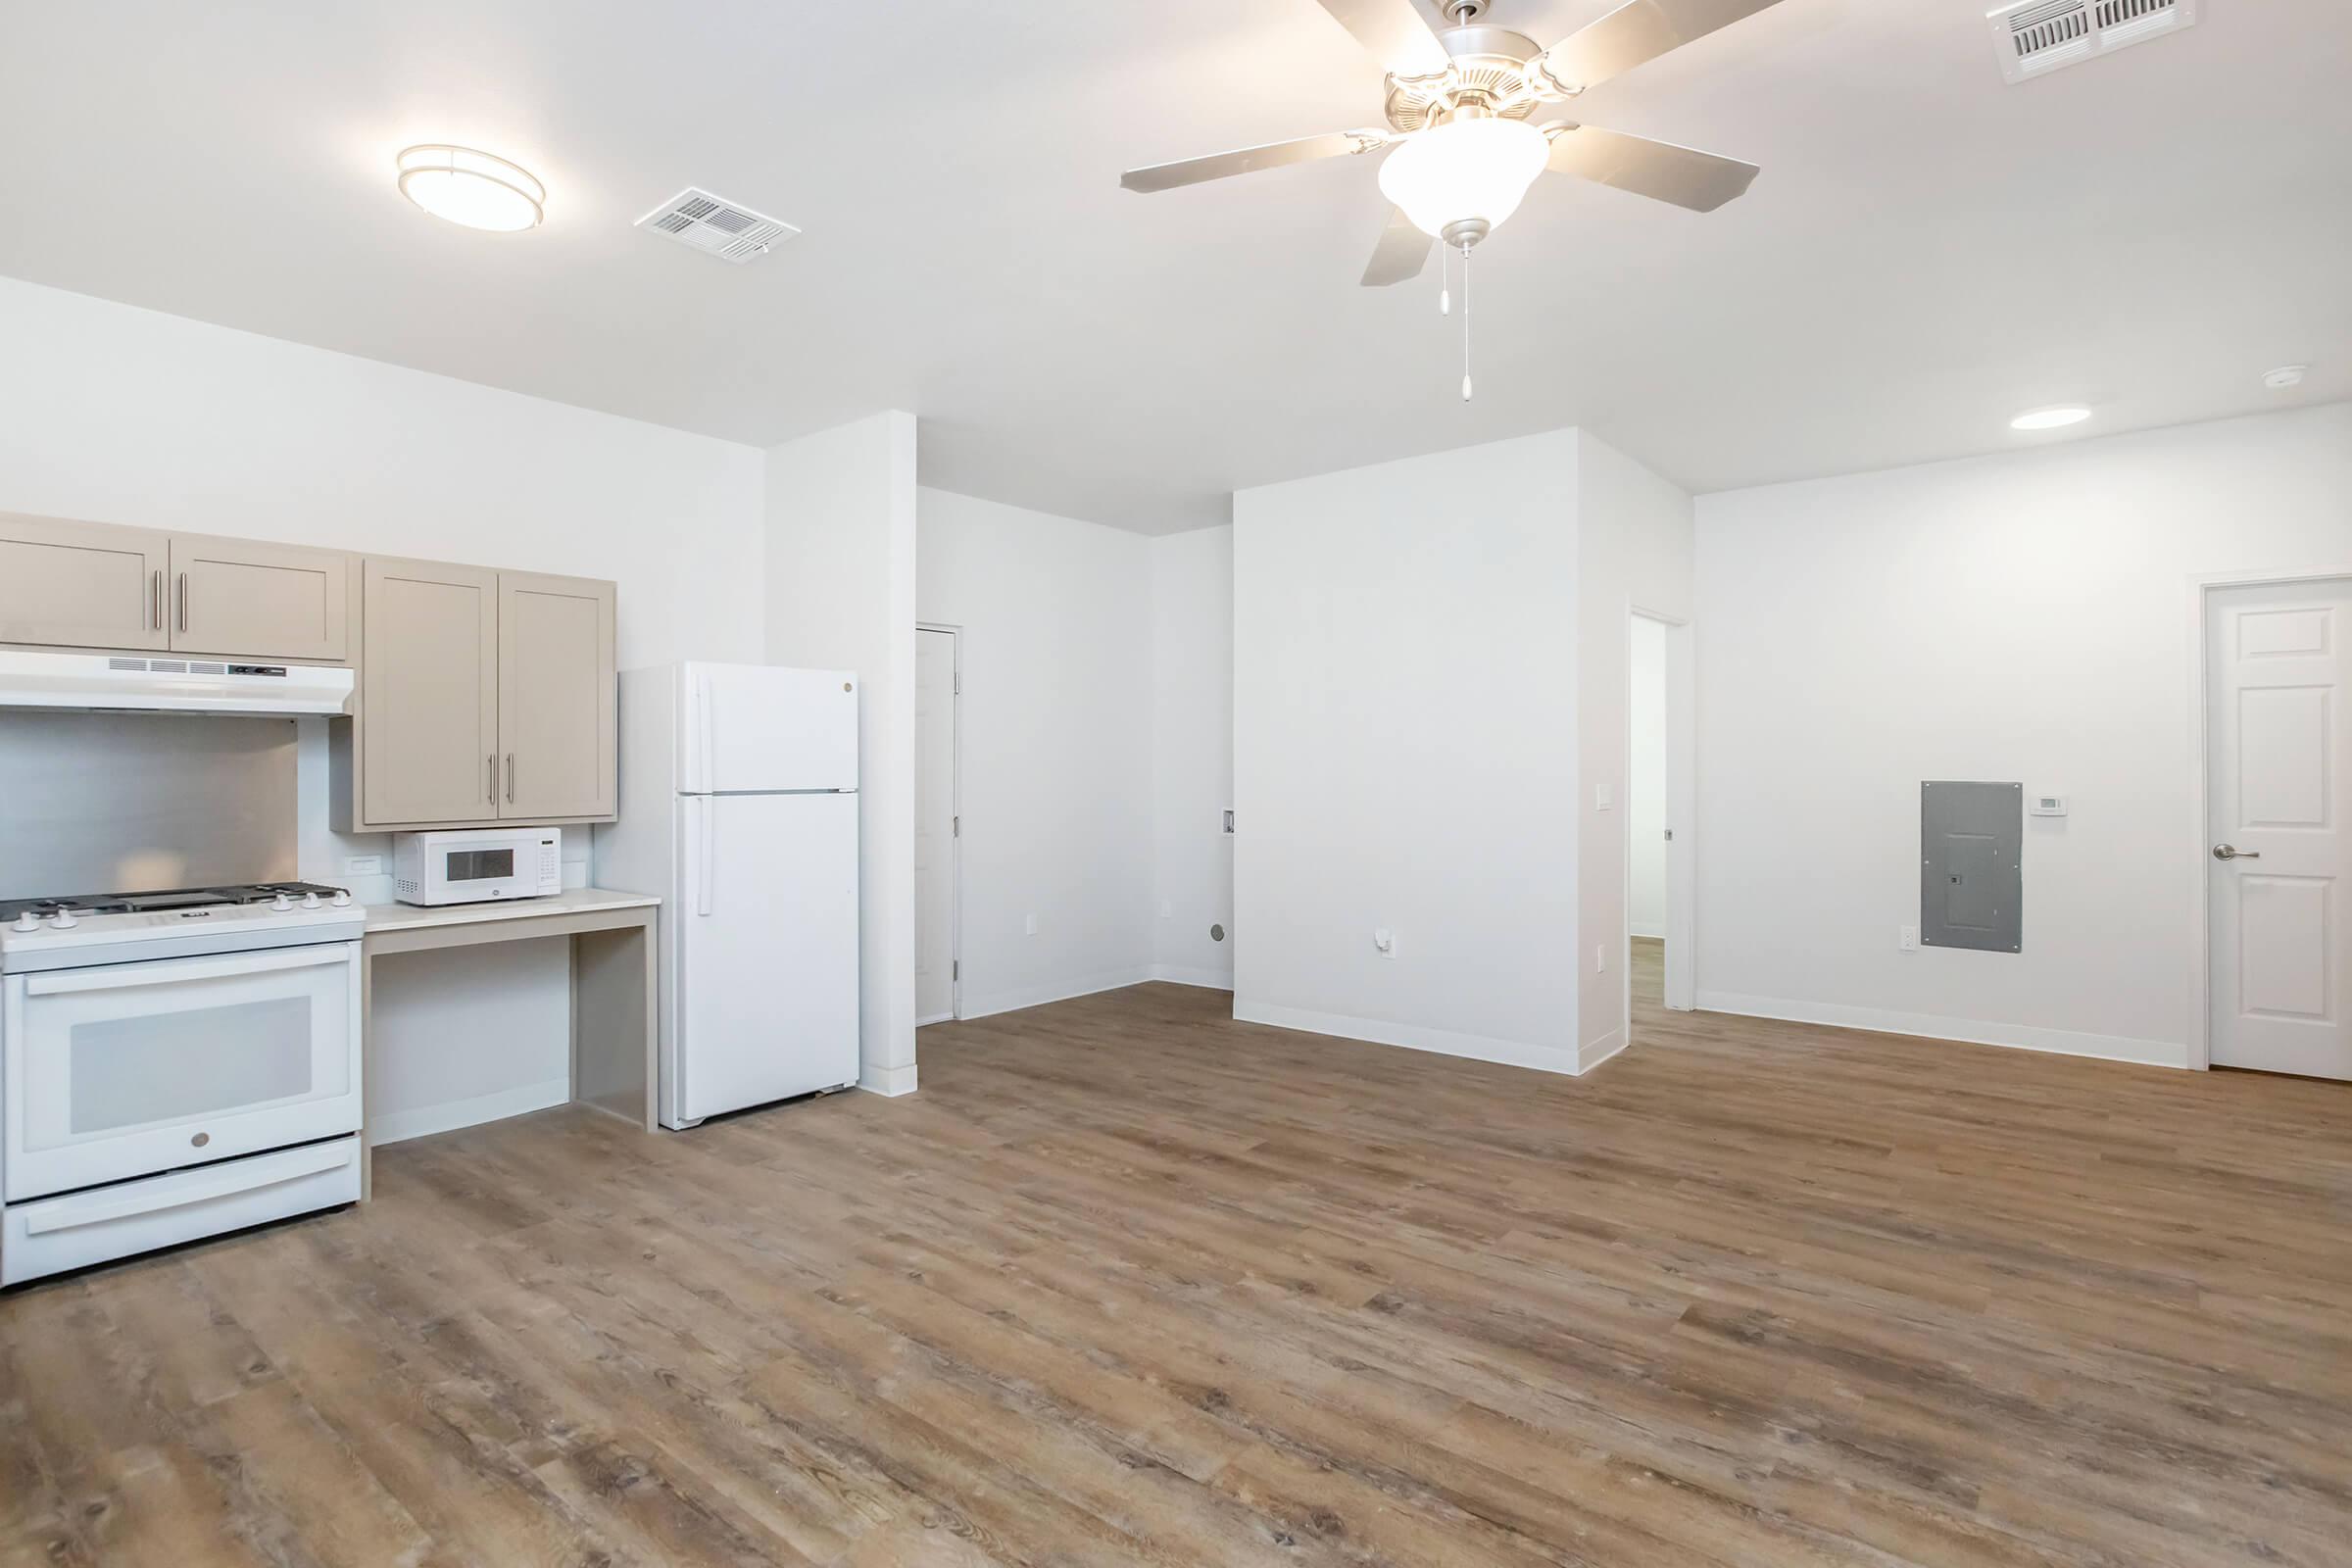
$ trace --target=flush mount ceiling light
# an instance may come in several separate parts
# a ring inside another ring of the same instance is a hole
[[[537,226],[544,220],[545,187],[535,176],[512,162],[472,149],[443,144],[424,144],[405,149],[397,159],[399,189],[416,205],[434,216],[473,228],[496,231],[517,231]]]
[[[2289,389],[2301,385],[2309,373],[2309,366],[2294,365],[2277,368],[2265,373],[2261,382],[2267,389],[2278,390]]]
[[[2091,410],[2082,406],[2058,406],[2028,411],[2013,417],[2010,423],[2012,429],[2022,431],[2038,431],[2058,428],[2078,423],[2090,417]]]

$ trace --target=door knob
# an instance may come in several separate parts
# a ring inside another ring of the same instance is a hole
[[[2222,843],[2214,846],[2211,853],[2216,859],[2226,861],[2240,858],[2261,858],[2260,852],[2244,852],[2228,843]]]

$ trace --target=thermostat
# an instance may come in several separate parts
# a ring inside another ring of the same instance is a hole
[[[2042,794],[2028,798],[2029,814],[2047,817],[2062,817],[2068,814],[2067,797],[2060,795]]]

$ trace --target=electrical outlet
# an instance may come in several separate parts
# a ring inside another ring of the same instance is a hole
[[[1025,936],[1035,936],[1038,931],[1038,916],[1034,913],[1028,913],[1025,917]]]
[[[346,876],[379,875],[383,872],[382,856],[351,856],[344,860],[343,871]]]
[[[1919,947],[1919,928],[1912,925],[1903,925],[1898,928],[1897,946],[1899,951],[1910,952],[1917,951]]]
[[[1377,928],[1373,934],[1374,946],[1379,955],[1384,957],[1393,959],[1396,956],[1396,941],[1394,931],[1388,928]]]

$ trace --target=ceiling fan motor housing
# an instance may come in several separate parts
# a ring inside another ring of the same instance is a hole
[[[1526,121],[1546,105],[1566,98],[1545,74],[1529,67],[1544,51],[1534,40],[1505,28],[1465,24],[1446,29],[1438,35],[1449,58],[1446,70],[1421,75],[1390,74],[1385,109],[1390,126],[1400,134],[1410,134],[1459,117],[1478,115]]]

